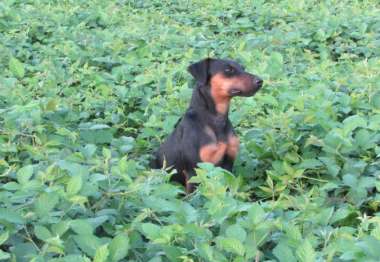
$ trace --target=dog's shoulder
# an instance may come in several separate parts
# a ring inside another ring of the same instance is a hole
[[[198,112],[192,108],[189,108],[186,112],[184,116],[184,118],[185,118],[191,121],[196,121],[199,117]]]

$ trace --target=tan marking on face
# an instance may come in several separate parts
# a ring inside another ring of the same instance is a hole
[[[227,144],[222,142],[220,142],[216,143],[208,144],[200,148],[199,155],[202,162],[206,162],[213,163],[214,165],[220,162],[223,158],[226,152],[227,148]]]
[[[224,115],[229,109],[229,104],[231,97],[230,92],[229,94],[230,89],[235,88],[241,90],[242,92],[246,92],[251,83],[249,78],[243,76],[227,78],[222,73],[218,73],[212,77],[210,83],[211,91],[211,95],[214,101],[216,107],[216,111]]]
[[[239,151],[240,141],[238,137],[234,135],[229,135],[227,145],[227,155],[233,159],[235,159]]]
[[[217,74],[211,78],[210,85],[211,91],[211,95],[214,101],[216,107],[216,111],[222,114],[224,114],[228,111],[229,107],[229,103],[231,98],[228,92],[229,81],[226,81],[226,78],[221,74]]]

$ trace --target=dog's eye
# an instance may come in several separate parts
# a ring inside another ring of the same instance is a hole
[[[235,73],[235,69],[231,67],[226,67],[228,68],[224,68],[226,69],[224,70],[226,74],[230,75]]]

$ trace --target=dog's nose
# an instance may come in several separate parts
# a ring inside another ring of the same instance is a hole
[[[258,87],[261,87],[263,83],[263,80],[259,78],[256,78],[255,82]]]

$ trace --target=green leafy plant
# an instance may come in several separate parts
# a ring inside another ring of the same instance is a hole
[[[151,261],[378,261],[380,256],[379,182],[380,168],[380,7],[376,0],[284,1],[188,1],[92,0],[86,1],[2,0],[0,8],[0,261]],[[264,87],[254,98],[233,100],[230,117],[241,139],[241,146],[233,174],[205,163],[199,165],[194,182],[199,183],[198,189],[193,195],[183,196],[184,189],[169,182],[170,175],[164,170],[150,170],[148,166],[150,155],[170,132],[190,101],[192,83],[186,69],[189,64],[206,56],[227,57],[240,61],[246,68],[264,79]]]

